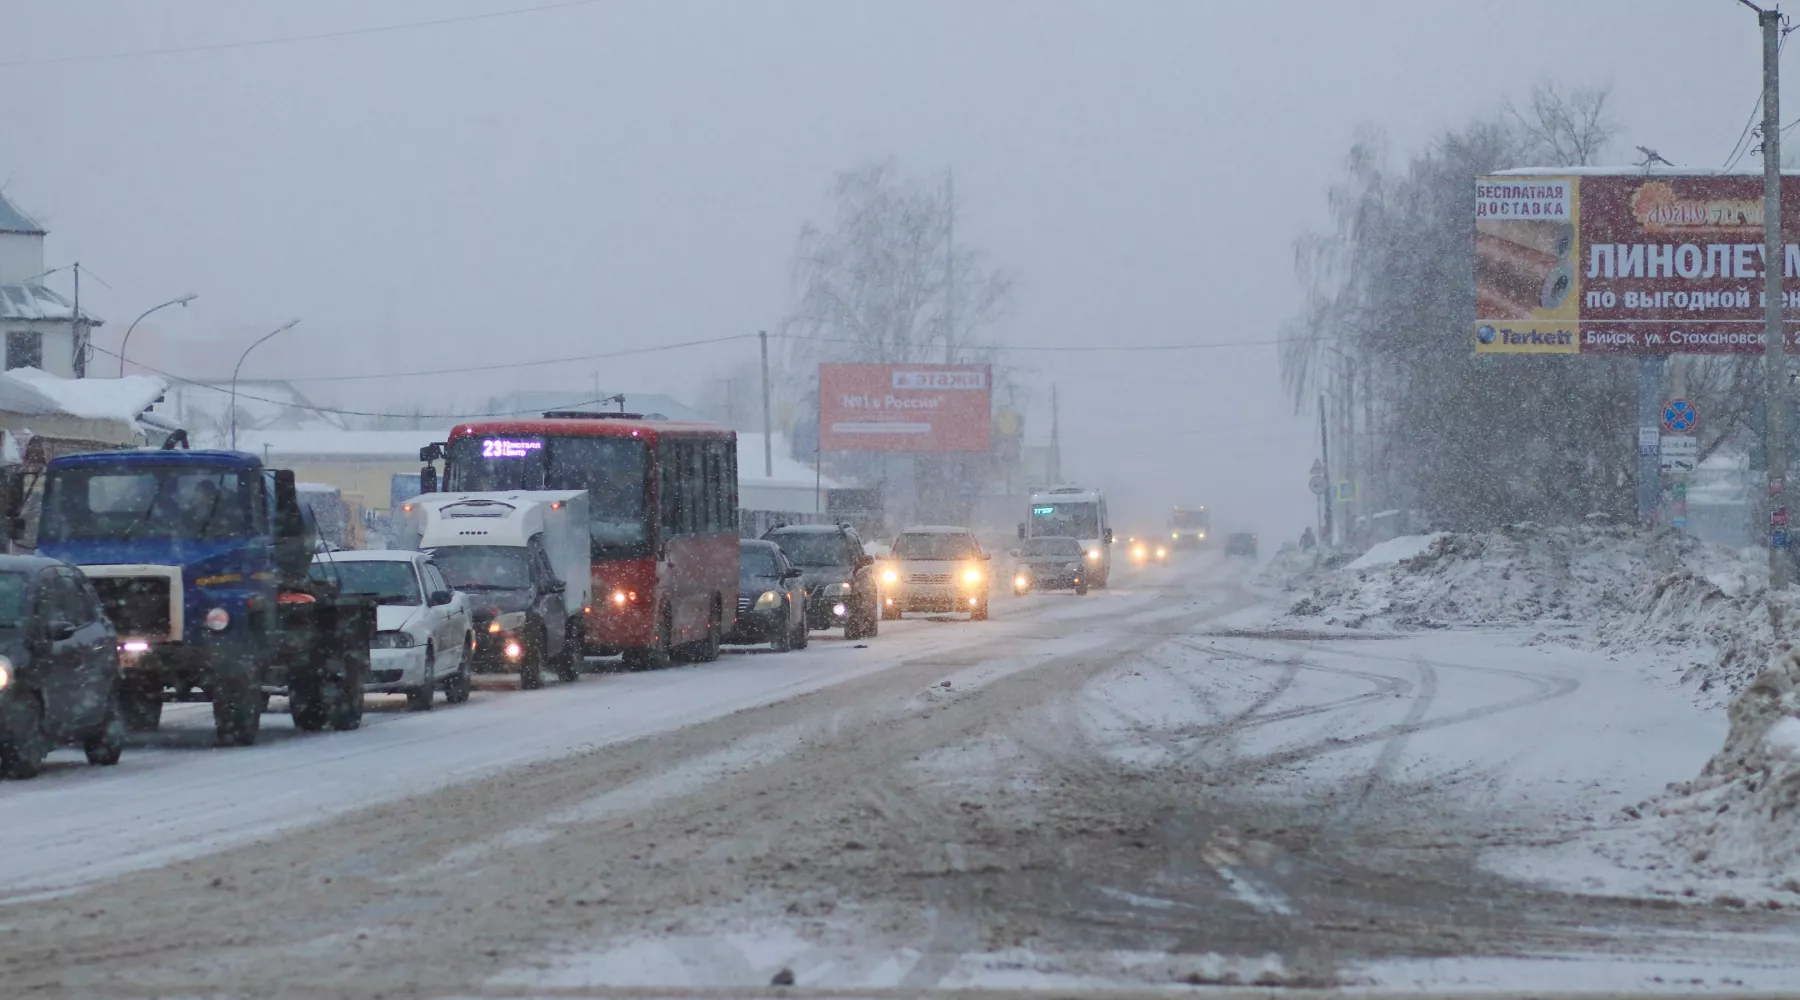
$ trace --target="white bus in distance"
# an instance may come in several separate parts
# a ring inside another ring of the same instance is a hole
[[[1104,495],[1100,490],[1074,486],[1062,486],[1030,495],[1029,519],[1019,526],[1019,538],[1050,537],[1072,537],[1080,542],[1084,551],[1091,586],[1104,589],[1108,584],[1112,562],[1111,548],[1114,540]]]

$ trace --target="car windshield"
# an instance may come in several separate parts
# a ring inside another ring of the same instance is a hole
[[[776,577],[780,571],[775,552],[769,549],[759,546],[757,547],[745,547],[740,550],[740,577],[746,579]]]
[[[1080,543],[1073,538],[1035,538],[1027,540],[1021,550],[1021,555],[1026,557],[1041,556],[1080,556],[1082,552]]]
[[[531,585],[529,552],[524,548],[515,546],[443,546],[432,550],[432,559],[450,586],[457,591],[510,590],[528,589]]]
[[[153,463],[138,465],[80,466],[51,470],[47,482],[38,542],[94,541],[147,538],[213,540],[241,537],[253,525],[258,473],[252,471]]]
[[[1033,505],[1030,534],[1034,536],[1062,536],[1079,539],[1092,539],[1100,537],[1099,514],[1098,505],[1091,501],[1076,502],[1040,502]]]
[[[902,534],[895,543],[894,552],[896,557],[908,560],[957,560],[974,558],[979,552],[972,535],[960,533],[921,533]]]
[[[413,564],[410,560],[366,560],[320,559],[313,563],[309,574],[315,579],[340,582],[342,592],[371,595],[378,605],[423,605],[423,601]]]
[[[616,558],[644,553],[649,541],[649,519],[647,515],[647,448],[640,439],[598,435],[542,435],[536,436],[464,437],[450,443],[448,489],[459,491],[540,490],[584,490],[588,492],[590,537],[596,557]]]
[[[778,532],[769,536],[769,540],[775,542],[795,565],[803,567],[840,567],[852,565],[863,552],[845,536],[835,532]]]
[[[25,574],[14,572],[0,572],[0,630],[15,629],[22,627],[28,619],[29,611],[25,599],[29,580]]]

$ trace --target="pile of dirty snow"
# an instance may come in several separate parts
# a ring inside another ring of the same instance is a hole
[[[1640,615],[1654,583],[1680,570],[1702,572],[1710,559],[1704,545],[1683,534],[1593,523],[1568,527],[1521,524],[1490,531],[1407,536],[1384,543],[1344,567],[1312,576],[1308,593],[1290,608],[1290,616],[1346,627],[1433,628],[1459,626],[1596,622]]]
[[[1744,689],[1773,657],[1786,650],[1800,633],[1800,591],[1784,591],[1771,603],[1766,587],[1766,557],[1758,551],[1711,550],[1711,564],[1702,568],[1684,567],[1664,575],[1651,586],[1638,613],[1601,622],[1594,633],[1597,645],[1604,649],[1648,657],[1653,661],[1674,667],[1682,681],[1716,697],[1727,697]]]
[[[1665,838],[1699,869],[1758,874],[1791,891],[1800,891],[1800,650],[1791,650],[1772,658],[1763,672],[1732,700],[1729,708],[1730,730],[1724,748],[1709,761],[1698,778],[1672,787],[1656,811],[1666,825]]]

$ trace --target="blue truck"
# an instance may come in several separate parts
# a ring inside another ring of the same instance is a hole
[[[299,730],[354,729],[360,724],[375,616],[371,597],[341,593],[332,582],[311,579],[308,571],[319,546],[317,525],[299,499],[292,471],[264,469],[258,456],[238,451],[165,449],[95,452],[53,458],[45,467],[36,551],[77,565],[91,581],[119,634],[122,674],[119,709],[129,729],[155,729],[165,701],[210,701],[221,745],[253,745],[271,695],[286,695],[294,723]],[[13,518],[15,536],[23,523]]]

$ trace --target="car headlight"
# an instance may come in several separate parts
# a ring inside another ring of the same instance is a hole
[[[4,691],[11,686],[13,674],[13,668],[10,659],[0,655],[0,691]]]
[[[1178,540],[1180,536],[1180,532],[1173,532],[1170,537],[1174,540]]]
[[[1101,557],[1101,550],[1097,548],[1088,550],[1087,554],[1087,558],[1092,561],[1098,561]]]
[[[754,609],[758,611],[772,610],[780,605],[781,595],[774,591],[765,591],[755,600]]]
[[[982,574],[980,570],[975,568],[968,568],[963,575],[963,581],[968,584],[974,584],[979,583],[982,579]]]
[[[899,579],[899,575],[897,571],[892,569],[883,570],[882,577],[883,582],[891,584],[897,583]]]
[[[1065,564],[1064,569],[1070,571],[1079,571],[1081,568],[1081,562],[1072,562]]]
[[[497,615],[493,622],[504,630],[516,630],[524,627],[527,623],[528,613],[524,611],[518,611]]]
[[[854,582],[846,581],[836,585],[837,592],[841,594],[850,594],[854,592]]]
[[[230,625],[230,616],[228,611],[221,607],[215,607],[207,612],[203,620],[203,624],[206,629],[216,632],[225,630]]]
[[[1166,548],[1160,547],[1156,550],[1156,554],[1159,559],[1166,557],[1167,553]]]
[[[1022,589],[1029,587],[1030,583],[1030,577],[1026,573],[1022,572],[1015,576],[1015,587]]]
[[[415,639],[411,634],[403,631],[384,631],[376,633],[371,644],[371,649],[401,649],[410,648],[415,645]]]
[[[1197,533],[1196,537],[1199,539],[1203,539],[1206,537],[1206,533],[1203,531]]]

